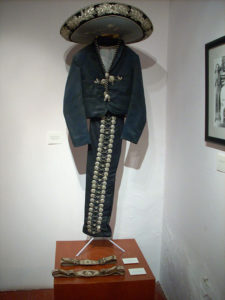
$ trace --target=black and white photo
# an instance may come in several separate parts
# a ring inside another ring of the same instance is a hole
[[[206,87],[206,106],[205,129],[205,140],[221,144],[225,144],[225,36],[206,44],[205,47]]]

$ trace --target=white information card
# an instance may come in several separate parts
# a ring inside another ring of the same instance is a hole
[[[62,144],[63,142],[64,136],[62,132],[60,131],[48,131],[47,134],[47,144],[50,145]]]
[[[131,276],[132,275],[143,275],[147,274],[144,268],[131,268],[133,269],[128,269]]]
[[[124,264],[134,264],[139,263],[138,259],[135,257],[133,258],[122,258]]]

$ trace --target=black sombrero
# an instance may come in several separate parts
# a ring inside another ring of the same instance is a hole
[[[60,30],[61,36],[67,40],[78,43],[85,44],[89,43],[94,40],[96,36],[105,35],[112,35],[119,36],[126,44],[137,42],[145,39],[150,36],[153,30],[153,26],[152,23],[145,13],[139,9],[130,5],[116,2],[103,2],[105,3],[94,4],[86,7],[73,14],[62,26]]]

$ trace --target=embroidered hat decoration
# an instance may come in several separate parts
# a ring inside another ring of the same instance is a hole
[[[138,8],[126,4],[115,2],[103,2],[105,3],[93,4],[81,9],[67,19],[60,29],[60,33],[62,37],[69,41],[82,44],[86,44],[92,42],[97,36],[104,35],[112,35],[117,36],[125,42],[126,44],[133,43],[146,39],[153,33],[153,24],[145,13]]]

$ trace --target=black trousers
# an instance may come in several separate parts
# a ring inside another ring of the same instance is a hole
[[[107,115],[103,117],[90,120],[90,133],[91,143],[88,147],[87,167],[86,174],[86,185],[85,208],[85,212],[83,232],[94,237],[110,237],[112,234],[111,229],[109,224],[112,210],[114,193],[116,172],[120,156],[122,142],[121,135],[124,123],[124,116],[119,116]]]

